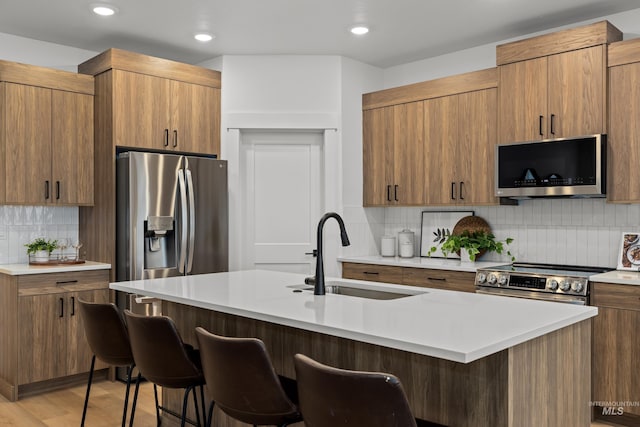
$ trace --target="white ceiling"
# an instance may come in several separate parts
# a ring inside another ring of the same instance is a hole
[[[640,7],[638,0],[104,0],[0,0],[0,32],[99,52],[114,47],[195,64],[225,54],[289,54],[340,55],[383,68],[566,25]],[[112,4],[120,10],[117,15],[107,18],[94,15],[89,6],[96,3]],[[215,41],[206,44],[193,40],[193,33],[205,30],[216,35]],[[348,30],[353,24],[366,24],[371,30],[367,36],[352,36]]]

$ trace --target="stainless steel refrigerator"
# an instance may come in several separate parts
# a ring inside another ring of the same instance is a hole
[[[131,152],[119,153],[116,161],[117,173],[116,277],[118,281],[154,278],[228,271],[228,214],[227,161],[212,158],[173,154]]]

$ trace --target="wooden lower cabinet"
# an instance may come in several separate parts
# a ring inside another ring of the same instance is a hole
[[[640,425],[640,407],[634,405],[640,405],[640,372],[638,365],[640,358],[640,337],[637,333],[640,329],[640,287],[628,285],[593,283],[591,297],[592,305],[598,306],[598,315],[593,319],[592,328],[593,332],[592,347],[592,401],[597,402],[632,402],[631,406],[616,406],[608,419],[616,424],[631,425]],[[613,406],[603,405],[594,409],[594,418],[607,419],[606,414]],[[617,412],[621,408],[622,413]]]
[[[108,286],[109,270],[27,275],[19,276],[0,275],[0,284],[2,288],[2,319],[0,343],[0,351],[2,358],[0,365],[0,393],[10,400],[17,400],[25,390],[45,390],[56,386],[54,381],[59,380],[64,382],[66,378],[89,371],[92,354],[84,335],[84,327],[78,311],[78,300],[98,302],[108,302],[110,297]],[[101,362],[96,361],[96,369],[103,369],[109,367]]]
[[[409,267],[387,266],[372,264],[351,263],[345,262],[343,266],[342,274],[343,278],[400,284],[406,285],[441,289],[466,292],[475,292],[475,273],[471,272],[467,272]]]

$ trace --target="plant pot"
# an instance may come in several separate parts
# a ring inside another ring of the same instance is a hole
[[[41,251],[36,251],[32,259],[36,262],[48,262],[49,260],[49,252],[45,250],[39,250]]]
[[[468,250],[466,248],[462,248],[461,247],[460,252],[461,263],[474,263],[475,261],[476,260],[472,261],[470,258]]]

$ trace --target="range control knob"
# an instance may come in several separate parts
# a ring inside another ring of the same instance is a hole
[[[507,282],[507,276],[505,275],[500,275],[498,281],[499,285],[504,286]]]
[[[558,281],[555,279],[553,279],[549,281],[547,286],[548,288],[549,289],[555,291],[558,287]]]
[[[490,273],[487,278],[487,281],[488,283],[493,285],[494,284],[497,282],[497,277],[495,273]]]
[[[562,291],[567,291],[571,288],[571,284],[568,280],[565,280],[561,281],[559,286]]]
[[[476,279],[477,283],[481,284],[485,282],[487,277],[485,273],[478,273]]]
[[[583,289],[583,284],[579,281],[574,281],[571,286],[571,289],[575,292],[581,292]]]

